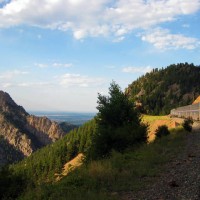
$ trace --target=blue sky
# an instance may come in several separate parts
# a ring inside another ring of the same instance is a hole
[[[97,93],[107,94],[110,81],[115,80],[123,89],[140,76],[156,68],[166,67],[171,64],[183,62],[193,63],[198,66],[200,62],[200,0],[76,0],[0,0],[0,89],[9,93],[17,103],[32,111],[40,110],[47,111],[72,111],[91,112],[96,111]]]

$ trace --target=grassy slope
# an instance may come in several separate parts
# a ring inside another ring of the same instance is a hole
[[[149,124],[153,123],[157,120],[169,120],[170,119],[169,116],[165,115],[166,116],[158,116],[146,115],[142,115],[142,121],[146,123],[150,123]]]
[[[82,167],[74,171],[60,181],[53,184],[44,184],[26,191],[26,193],[19,199],[28,200],[35,199],[39,200],[52,199],[68,199],[72,200],[77,199],[77,200],[110,199],[119,199],[122,192],[126,192],[139,190],[146,186],[149,182],[147,177],[155,177],[162,171],[164,164],[177,155],[184,148],[185,134],[181,128],[175,130],[171,130],[172,134],[148,145],[144,145],[138,149],[133,151],[132,149],[127,150],[124,154],[113,152],[110,158],[98,161],[94,161],[88,164],[83,165]]]
[[[148,141],[150,142],[154,141],[155,137],[155,133],[156,129],[160,126],[165,125],[169,128],[167,129],[172,129],[176,127],[181,125],[183,123],[183,119],[174,118],[170,118],[170,116],[169,115],[161,116],[155,116],[147,115],[143,115],[142,118],[142,122],[149,125],[148,132]]]

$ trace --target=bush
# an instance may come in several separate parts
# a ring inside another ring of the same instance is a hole
[[[159,126],[155,132],[156,138],[161,138],[163,136],[169,135],[170,133],[167,126],[165,125],[161,125],[163,126]]]
[[[9,170],[8,166],[5,166],[1,169],[0,174],[0,200],[9,200],[15,199],[25,190],[27,185],[28,185],[28,180],[24,177],[19,174],[14,174],[12,170]]]
[[[186,119],[185,119],[182,125],[183,127],[186,131],[191,132],[192,130],[193,120],[190,118]]]

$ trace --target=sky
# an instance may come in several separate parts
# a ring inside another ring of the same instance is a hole
[[[193,63],[199,66],[200,62],[200,0],[78,0],[0,0],[0,90],[8,92],[15,101],[29,111],[59,111],[82,112],[96,112],[97,100],[98,93],[107,95],[110,83],[114,80],[123,90],[136,79],[155,68],[160,68],[183,62]]]

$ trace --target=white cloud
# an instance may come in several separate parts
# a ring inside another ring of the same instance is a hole
[[[66,63],[55,62],[47,64],[45,63],[37,63],[33,64],[37,67],[42,68],[54,67],[59,68],[68,68],[73,66],[73,64],[71,63]]]
[[[67,73],[69,74],[65,74],[60,77],[57,78],[61,81],[58,83],[62,86],[68,87],[72,86],[85,87],[91,87],[95,86],[100,85],[103,83],[103,79],[101,78],[93,78],[86,76],[85,76],[78,74],[71,74]]]
[[[0,5],[2,3],[6,3],[10,1],[8,0],[0,0]]]
[[[157,28],[158,29],[154,29],[142,35],[142,40],[150,43],[154,45],[156,48],[165,50],[166,49],[181,49],[179,48],[186,49],[190,49],[188,50],[194,49],[200,46],[200,42],[198,39],[190,37],[186,37],[181,34],[171,34],[169,30],[165,29]]]
[[[36,63],[34,64],[36,67],[43,68],[47,68],[49,66],[47,64],[41,63]]]
[[[55,62],[51,65],[54,67],[60,68],[61,67],[68,68],[73,66],[73,64],[71,63],[59,63]]]
[[[0,83],[0,86],[4,88],[9,88],[13,87],[11,88],[20,87],[26,87],[28,88],[33,87],[31,88],[36,87],[40,87],[40,88],[44,86],[49,86],[54,85],[50,82],[25,82],[13,81],[11,82],[6,82]]]
[[[75,39],[79,40],[85,37],[87,34],[85,30],[76,30],[78,31],[74,31],[73,35]]]
[[[29,87],[30,85],[30,83],[20,83],[18,84],[17,85],[17,86],[22,87]]]
[[[122,70],[122,72],[129,73],[146,73],[152,71],[152,67],[151,66],[147,66],[145,67],[124,67]]]
[[[117,43],[122,41],[126,38],[123,36],[119,37],[118,37],[113,40],[114,43]]]
[[[190,25],[188,24],[183,24],[182,27],[185,28],[190,28]]]
[[[182,15],[188,15],[197,12],[200,8],[200,0],[187,0],[183,1],[179,0],[150,0],[146,1],[142,0],[90,0],[89,2],[86,0],[30,0],[12,0],[0,9],[0,26],[1,28],[25,24],[25,25],[62,30],[63,31],[71,31],[75,39],[81,40],[86,37],[90,36],[94,37],[99,36],[112,36],[118,38],[118,40],[122,40],[125,35],[132,32],[137,29],[144,29],[156,26],[162,23],[171,21]]]
[[[13,86],[13,84],[11,83],[4,83],[0,84],[1,86],[2,84],[2,88],[8,88]]]
[[[14,86],[21,87],[32,87],[45,86],[49,86],[53,84],[50,82],[20,82],[22,83],[18,83]]]
[[[42,87],[49,88],[54,87],[58,88],[59,86],[68,87],[74,87],[78,88],[80,87],[95,88],[105,83],[105,81],[103,78],[95,77],[91,77],[79,74],[71,74],[67,73],[62,75],[46,78],[48,79],[45,81],[41,81],[38,79],[33,78],[35,77],[29,78],[31,77],[24,77],[26,78],[20,77],[28,74],[29,73],[25,71],[21,71],[15,70],[14,71],[10,71],[0,74],[0,87],[7,88],[21,87],[34,88],[44,88]],[[69,64],[54,63],[54,67],[70,67]]]
[[[16,76],[27,75],[29,72],[17,70],[12,70],[14,71],[9,71],[1,73],[0,74],[0,79],[4,79],[2,80],[7,79],[12,79],[16,77]]]

